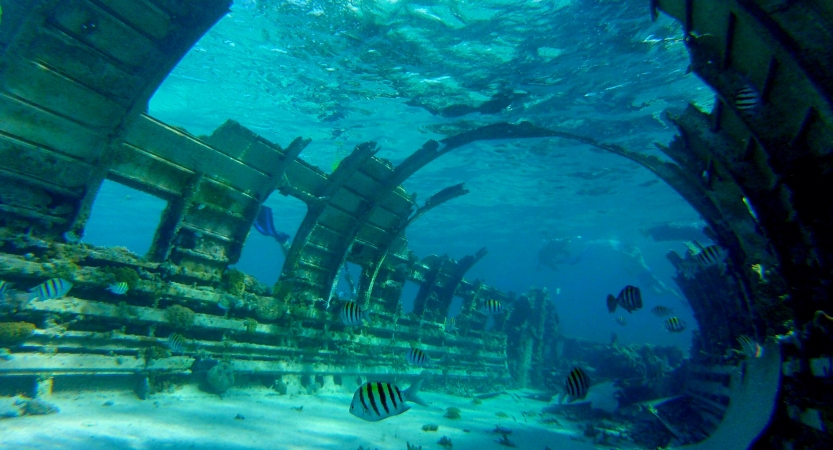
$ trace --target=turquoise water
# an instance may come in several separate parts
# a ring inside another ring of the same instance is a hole
[[[230,13],[205,35],[174,70],[150,102],[150,114],[170,124],[184,127],[195,134],[208,134],[229,117],[274,142],[285,145],[299,135],[313,140],[300,157],[327,172],[357,144],[374,139],[382,148],[378,156],[398,163],[430,139],[438,139],[481,125],[525,120],[665,158],[652,144],[669,142],[675,130],[659,116],[665,108],[684,108],[688,101],[710,109],[713,93],[694,76],[685,74],[688,61],[679,24],[665,17],[651,23],[645,1],[558,1],[491,1],[478,3],[389,1],[361,2],[254,1],[236,2]],[[649,315],[631,317],[631,326],[624,330],[599,309],[606,295],[634,282],[640,270],[609,242],[616,241],[639,248],[646,264],[663,283],[673,287],[673,268],[664,256],[669,250],[686,251],[681,242],[654,242],[642,230],[667,222],[695,222],[700,218],[683,199],[647,170],[624,158],[561,139],[480,141],[455,150],[421,169],[404,186],[424,199],[448,185],[464,182],[470,193],[428,213],[407,229],[410,246],[419,257],[447,254],[456,260],[485,246],[490,253],[469,271],[467,278],[479,278],[503,290],[521,292],[533,286],[561,289],[557,302],[566,334],[606,341],[610,332],[618,332],[622,343],[651,342],[689,347],[690,331],[669,337]],[[589,243],[580,262],[537,271],[537,253],[547,240],[579,236]],[[238,267],[269,282],[278,274],[271,261],[281,257],[277,245],[254,233]],[[293,234],[305,211],[303,203],[275,195],[266,203],[276,211],[276,225]],[[475,112],[455,118],[430,113],[456,104],[477,107],[501,92],[518,98],[493,115]],[[669,304],[691,325],[695,322],[676,296],[646,293],[646,305]],[[426,107],[412,106],[415,99]]]

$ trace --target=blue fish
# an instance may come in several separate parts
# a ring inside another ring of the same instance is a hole
[[[272,208],[265,206],[261,206],[261,208],[257,218],[254,224],[254,228],[260,233],[265,236],[271,236],[281,245],[286,244],[290,237],[288,234],[276,230],[273,217]]]

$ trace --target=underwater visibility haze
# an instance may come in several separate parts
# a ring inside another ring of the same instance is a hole
[[[829,286],[828,198],[816,208],[810,195],[824,195],[829,164],[831,113],[829,63],[802,46],[813,40],[797,31],[806,21],[833,22],[833,10],[819,2],[736,0],[234,0],[0,0],[0,150],[6,159],[0,179],[0,448],[445,449],[827,448],[833,417],[823,390],[833,370],[829,353],[833,318],[825,310]],[[771,152],[784,147],[814,155],[805,159]]]

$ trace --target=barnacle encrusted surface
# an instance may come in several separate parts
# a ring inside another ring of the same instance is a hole
[[[27,322],[8,322],[4,323],[0,323],[0,343],[6,344],[7,343],[16,343],[30,336],[36,328],[35,325]]]
[[[174,328],[187,329],[193,324],[195,315],[194,311],[189,308],[179,305],[172,305],[167,308],[165,315],[167,320]]]

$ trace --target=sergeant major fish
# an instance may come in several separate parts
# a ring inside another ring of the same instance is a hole
[[[373,422],[383,420],[389,417],[402,414],[411,408],[405,402],[413,402],[425,406],[429,405],[417,395],[425,378],[420,378],[404,392],[391,383],[379,382],[368,382],[360,386],[354,394],[350,407],[351,414],[364,420]]]
[[[663,323],[663,328],[670,333],[680,333],[686,329],[686,323],[678,318],[676,317],[671,317]]]
[[[109,291],[116,295],[124,295],[129,289],[129,284],[123,281],[116,283],[110,284],[107,289]]]
[[[610,313],[613,313],[619,305],[630,313],[631,313],[635,310],[641,309],[643,305],[640,288],[627,284],[620,292],[616,298],[612,295],[608,295],[607,300],[607,306]]]
[[[372,311],[362,309],[359,305],[352,301],[347,301],[342,307],[340,313],[340,318],[345,325],[352,326],[361,326],[364,320],[368,319]]]
[[[493,299],[486,299],[483,305],[479,310],[479,312],[489,315],[496,315],[502,313],[504,309],[502,304],[499,300]]]
[[[745,335],[741,335],[737,340],[741,347],[741,353],[748,358],[760,358],[763,354],[763,347],[756,341],[749,337]]]
[[[430,362],[430,358],[421,350],[417,348],[410,348],[405,354],[406,359],[410,364],[420,366],[424,366]]]
[[[45,300],[59,298],[64,296],[69,292],[73,285],[71,282],[61,278],[52,278],[29,290],[30,294],[29,300],[33,300],[38,299],[42,301]]]
[[[651,309],[651,312],[655,315],[659,317],[664,317],[669,315],[673,313],[673,309],[660,305],[658,305]]]
[[[565,391],[564,395],[561,399],[561,403],[566,398],[568,403],[585,398],[590,388],[590,379],[583,369],[579,367],[574,367],[567,377],[564,384]]]

